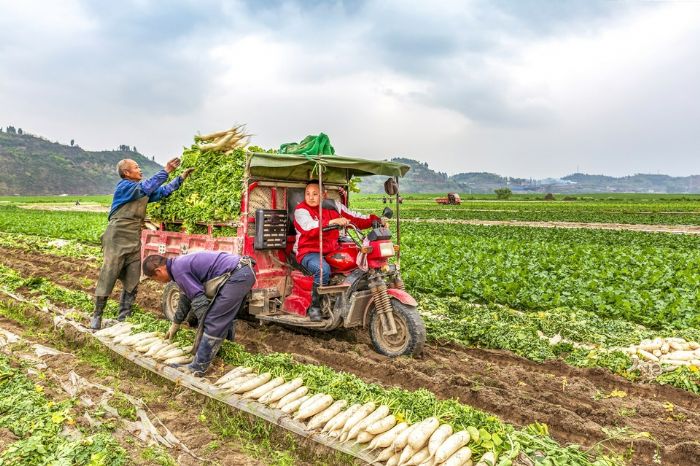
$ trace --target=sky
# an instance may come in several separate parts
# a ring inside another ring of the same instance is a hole
[[[321,132],[328,134],[338,154],[378,159],[402,156],[428,162],[432,168],[451,174],[484,171],[515,177],[558,177],[577,172],[621,176],[639,173],[660,173],[682,177],[700,172],[700,1],[547,0],[377,1],[191,0],[104,0],[0,0],[0,127],[11,125],[65,144],[72,140],[87,150],[102,150],[128,144],[161,162],[179,154],[197,132],[206,133],[245,123],[255,145],[270,148]]]

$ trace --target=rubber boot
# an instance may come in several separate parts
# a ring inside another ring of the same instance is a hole
[[[128,293],[123,289],[120,298],[120,303],[119,312],[117,320],[121,322],[131,315],[132,311],[132,306],[135,300],[137,292],[137,288],[133,288],[135,289],[130,293]]]
[[[236,320],[234,320],[231,325],[228,331],[225,339],[233,342],[235,340]]]
[[[318,286],[314,283],[312,290],[312,298],[310,306],[307,310],[307,315],[312,322],[318,322],[322,321],[321,306],[321,300],[320,296],[318,292]]]
[[[101,327],[102,319],[102,315],[106,306],[107,301],[108,297],[96,296],[95,299],[95,308],[91,322],[90,327],[94,330],[99,330]]]
[[[217,353],[223,341],[223,338],[213,337],[205,333],[200,342],[196,354],[192,363],[185,365],[172,364],[171,367],[178,368],[183,368],[196,377],[203,377]]]

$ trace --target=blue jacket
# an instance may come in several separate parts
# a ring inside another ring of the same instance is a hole
[[[168,196],[177,189],[179,188],[182,182],[182,178],[178,176],[171,182],[164,186],[160,186],[168,179],[168,174],[165,170],[161,170],[149,179],[139,182],[123,179],[117,184],[115,191],[111,208],[109,214],[109,219],[118,208],[130,202],[145,196],[149,198],[148,202],[156,202],[163,198]]]

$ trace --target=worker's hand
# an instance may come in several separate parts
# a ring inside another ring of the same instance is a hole
[[[381,217],[380,219],[381,223],[384,228],[387,228],[389,224],[389,219],[385,217]]]
[[[342,217],[338,217],[340,218],[336,218],[329,221],[329,225],[333,225],[346,226],[350,223],[349,219]]]
[[[170,173],[174,170],[179,166],[181,162],[179,158],[176,157],[168,161],[165,166],[165,172]]]
[[[172,323],[170,327],[165,336],[168,340],[172,341],[176,335],[180,328],[180,324],[174,323]]]
[[[187,179],[192,173],[195,169],[193,168],[188,168],[183,171],[180,176],[182,177],[183,181]]]

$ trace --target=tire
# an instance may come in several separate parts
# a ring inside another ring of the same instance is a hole
[[[425,342],[426,334],[425,326],[420,315],[415,307],[406,305],[394,298],[390,301],[393,308],[393,313],[395,322],[397,329],[397,335],[387,337],[382,334],[383,328],[381,320],[375,306],[370,309],[369,322],[369,332],[372,343],[377,352],[389,357],[395,357],[405,355],[419,355],[422,351]]]
[[[172,281],[166,285],[161,298],[161,309],[164,317],[170,321],[172,321],[178,306],[180,291],[178,285]]]

